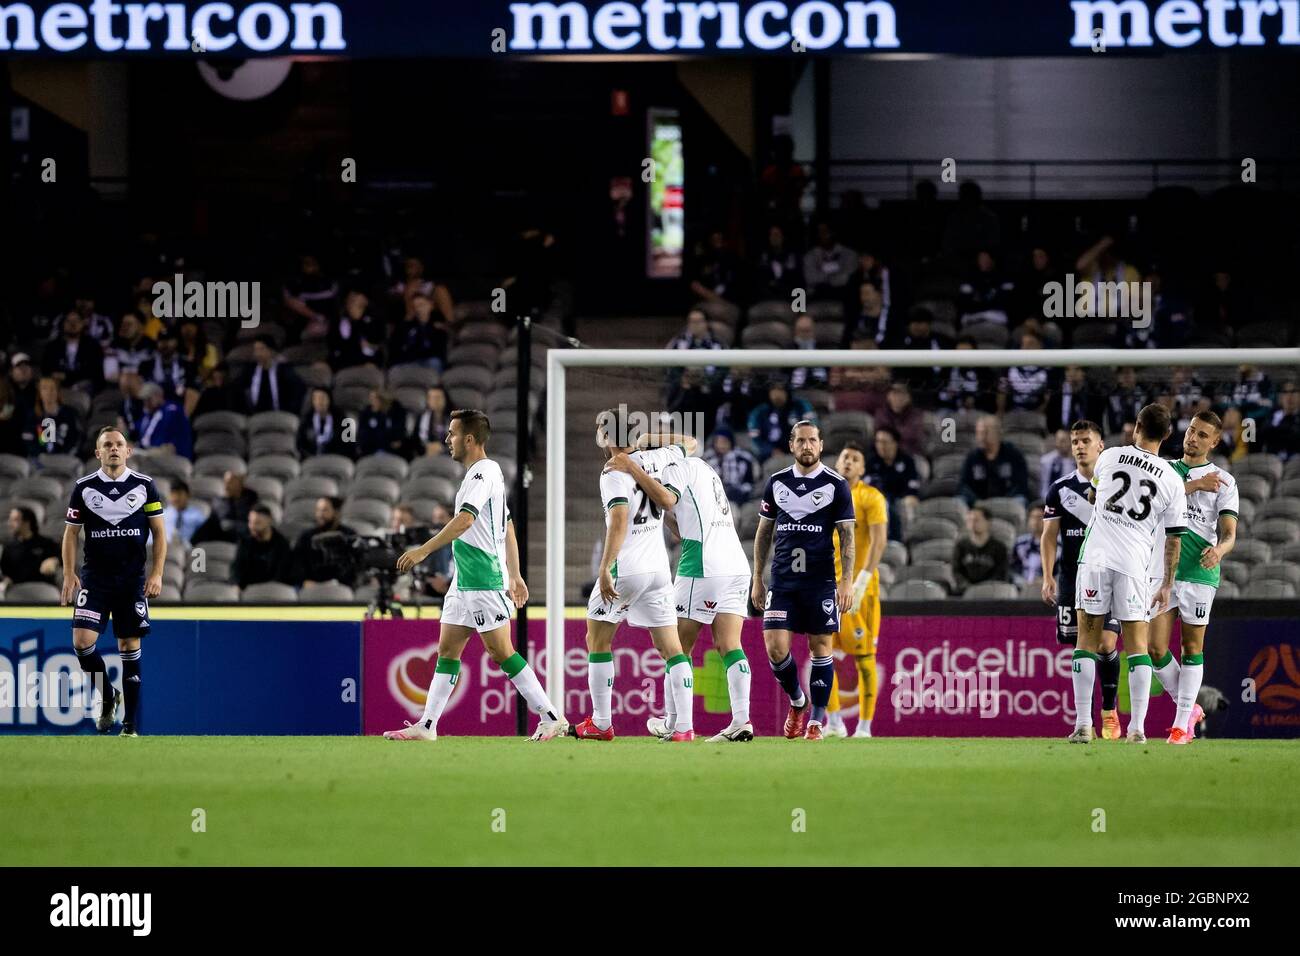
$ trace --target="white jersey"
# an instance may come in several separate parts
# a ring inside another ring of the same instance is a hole
[[[476,519],[467,531],[452,543],[454,567],[450,589],[467,590],[503,590],[506,586],[506,527],[509,517],[504,479],[499,464],[485,457],[469,468],[455,499],[455,515],[465,510]]]
[[[698,458],[690,457],[669,463],[659,481],[679,498],[673,512],[683,542],[677,572],[678,577],[704,577],[749,575],[750,567],[734,525],[731,504],[727,498],[720,478],[708,464]]]
[[[612,570],[613,576],[661,572],[667,575],[669,570],[668,556],[662,528],[663,518],[661,510],[645,496],[631,475],[620,471],[606,470],[600,475],[600,494],[605,516],[605,524],[608,529],[612,507],[624,504],[628,509],[627,532]],[[671,462],[684,460],[685,454],[680,445],[632,452],[631,456],[650,476],[658,480]]]
[[[1217,587],[1220,581],[1220,570],[1218,566],[1208,569],[1201,567],[1200,558],[1205,548],[1218,544],[1218,525],[1220,516],[1239,517],[1239,495],[1235,477],[1212,462],[1191,466],[1180,459],[1169,462],[1184,481],[1199,479],[1212,474],[1221,478],[1217,491],[1197,491],[1187,496],[1187,533],[1183,536],[1179,560],[1176,571],[1176,580],[1204,584]],[[1158,542],[1153,551],[1149,573],[1152,578],[1164,579],[1164,559],[1163,548]]]
[[[1094,508],[1079,555],[1079,564],[1107,568],[1141,579],[1148,577],[1153,551],[1165,534],[1183,534],[1186,529],[1186,500],[1182,478],[1169,462],[1134,445],[1106,448],[1098,457],[1092,481],[1095,492]]]

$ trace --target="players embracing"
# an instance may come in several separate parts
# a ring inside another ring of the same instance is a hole
[[[834,675],[833,642],[840,627],[840,616],[852,605],[852,578],[855,566],[855,513],[848,481],[821,462],[823,443],[818,424],[805,420],[792,425],[788,444],[795,463],[769,477],[762,497],[758,528],[755,536],[751,599],[763,612],[764,639],[773,672],[791,702],[783,733],[790,739],[822,740]],[[807,634],[812,659],[809,693],[803,691],[789,646],[794,633]],[[770,556],[772,560],[772,579],[769,587],[762,578]],[[836,541],[838,537],[840,575],[836,575]]]

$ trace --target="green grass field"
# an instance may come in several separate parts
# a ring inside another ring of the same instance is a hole
[[[816,744],[765,738],[745,745],[667,745],[642,737],[608,744],[562,740],[541,745],[500,738],[445,738],[433,744],[396,744],[373,738],[0,737],[0,865],[693,865],[1246,865],[1293,864],[1300,856],[1300,744],[1284,741],[1200,741],[1187,748],[1102,742],[1080,747],[1052,740],[879,739]],[[192,832],[195,808],[205,811],[207,832]],[[1094,808],[1105,810],[1105,833],[1094,832]],[[805,832],[795,832],[799,808],[804,812]]]

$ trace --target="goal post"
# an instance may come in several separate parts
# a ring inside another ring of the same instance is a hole
[[[807,351],[776,349],[671,350],[665,349],[553,349],[547,353],[546,449],[546,611],[547,689],[553,701],[564,701],[564,632],[566,616],[566,523],[569,477],[566,473],[567,369],[587,369],[786,368],[809,366],[830,368],[883,367],[890,369],[943,368],[985,369],[1017,367],[1065,368],[1071,366],[1112,368],[1169,369],[1179,366],[1254,366],[1286,369],[1300,376],[1300,348],[1073,349],[949,349],[927,350],[838,349]],[[592,534],[603,534],[603,525]]]

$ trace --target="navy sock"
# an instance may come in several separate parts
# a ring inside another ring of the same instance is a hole
[[[83,673],[90,675],[95,689],[99,691],[106,706],[111,710],[113,690],[109,683],[105,661],[98,651],[96,644],[89,647],[75,649]]]
[[[141,688],[141,672],[140,661],[142,650],[122,651],[124,709],[123,724],[135,727]]]
[[[793,703],[804,697],[803,692],[799,684],[797,669],[791,655],[787,653],[787,655],[783,661],[774,663],[769,660],[774,675]]]
[[[832,656],[818,657],[814,656],[811,663],[810,684],[810,691],[812,706],[811,720],[824,724],[834,678],[834,660]]]
[[[1102,705],[1102,710],[1114,710],[1117,705],[1117,701],[1120,672],[1120,664],[1119,653],[1116,649],[1109,652],[1099,652],[1096,667],[1096,674],[1101,687]]]

